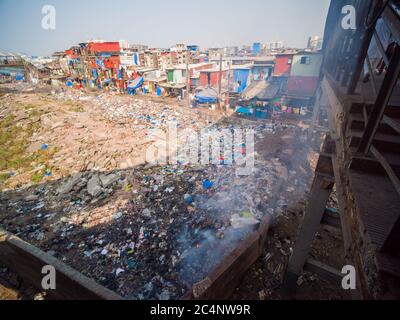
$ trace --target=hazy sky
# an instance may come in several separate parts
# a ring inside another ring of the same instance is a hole
[[[322,35],[330,0],[182,0],[23,0],[0,0],[0,51],[22,52],[34,55],[46,55],[58,50],[63,50],[77,43],[92,39],[119,40],[123,39],[133,43],[146,44],[153,47],[169,47],[176,43],[197,44],[203,47],[213,47],[248,44],[259,42],[283,41],[286,45],[305,48],[309,35]],[[42,29],[41,22],[43,16],[41,12],[42,6],[47,4],[53,5],[56,9],[56,29],[49,31]]]

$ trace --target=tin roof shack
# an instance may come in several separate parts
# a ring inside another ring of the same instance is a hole
[[[148,94],[146,93],[161,95],[162,91],[160,90],[161,86],[162,85],[166,83],[167,79],[165,73],[160,70],[154,69],[149,71],[143,72],[143,76],[144,80],[143,89],[144,87],[143,93]],[[142,72],[138,72],[139,74]]]
[[[255,81],[244,90],[240,96],[238,103],[239,107],[243,108],[245,105],[252,116],[258,119],[264,119],[269,118],[272,111],[274,101],[279,98],[280,90],[281,85],[279,81],[272,81],[263,80],[259,81]],[[243,113],[239,111],[235,110],[239,113]],[[238,109],[243,111],[243,109]]]
[[[219,67],[216,67],[204,70],[200,70],[200,75],[198,85],[202,87],[209,87],[218,88],[219,82],[219,76],[220,72]],[[229,69],[225,67],[223,67],[221,71],[221,83],[222,87],[226,87],[227,85],[228,77],[228,73]]]
[[[292,107],[310,107],[311,105],[317,89],[320,77],[320,72],[324,54],[316,52],[299,52],[293,56],[290,74],[287,87],[286,95],[289,100],[288,105]]]
[[[252,74],[255,81],[264,80],[266,80],[271,77],[272,74],[274,69],[275,63],[275,58],[272,56],[267,56],[265,57],[255,57],[253,60]]]
[[[184,85],[186,88],[186,64],[181,64],[167,69],[167,79],[168,85],[172,85],[174,87]],[[200,71],[209,69],[214,67],[214,63],[200,63],[196,64],[189,64],[188,67],[190,80],[190,90],[194,89],[197,85],[200,77]]]
[[[253,66],[252,64],[246,64],[244,65],[233,65],[231,68],[232,81],[229,85],[229,92],[234,93],[242,93],[247,87],[251,82],[250,79]]]
[[[187,50],[195,54],[196,54],[200,51],[200,47],[197,45],[187,45]]]
[[[18,55],[13,54],[8,52],[0,52],[0,81],[8,82],[14,80],[12,79],[19,80],[24,80],[25,72],[24,60]]]
[[[65,51],[65,57],[67,61],[68,70],[67,75],[74,78],[81,79],[86,79],[90,77],[90,69],[88,56],[87,49],[87,43],[81,43],[81,44],[74,46],[69,49]]]
[[[92,71],[90,84],[92,86],[96,85],[100,88],[108,88],[111,86],[117,86],[117,82],[120,89],[124,87],[123,75],[120,69],[121,60],[120,59],[120,42],[90,42],[87,46],[87,52],[90,60],[90,64]]]
[[[292,67],[294,53],[283,53],[281,54],[277,54],[275,58],[275,63],[273,75],[275,77],[289,77],[291,71],[291,67]]]
[[[25,57],[24,59],[25,77],[27,81],[34,84],[43,83],[49,83],[50,79],[51,71],[46,65],[46,60],[42,61],[39,59],[34,59],[29,57]]]
[[[262,81],[253,82],[250,86],[246,88],[241,95],[242,101],[255,102],[267,102],[263,105],[266,105],[272,100],[276,99],[280,92],[280,85],[277,81],[272,81],[260,80]]]
[[[201,63],[189,64],[189,66],[188,66],[190,78],[190,89],[192,93],[193,89],[197,87],[199,82],[200,76],[200,71],[202,70],[206,70],[212,68],[214,68],[215,64],[216,63],[210,62],[199,62]]]

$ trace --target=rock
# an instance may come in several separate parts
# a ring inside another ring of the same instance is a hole
[[[150,210],[147,208],[146,207],[143,211],[143,215],[146,217],[151,217],[151,210]]]
[[[118,175],[114,174],[104,175],[106,174],[101,174],[100,177],[101,183],[104,188],[105,188],[111,185],[115,182],[118,181],[119,177]]]
[[[74,175],[71,178],[59,188],[58,187],[57,192],[60,196],[61,195],[71,192],[71,191],[78,182],[80,182],[82,175],[82,173],[78,173]]]
[[[116,220],[122,217],[123,213],[119,211],[120,212],[118,212],[113,215],[113,219]]]
[[[35,201],[39,199],[39,196],[37,195],[31,194],[29,195],[24,199],[29,202],[31,201]]]
[[[94,197],[97,197],[102,192],[101,183],[101,182],[98,176],[97,175],[93,175],[87,184],[87,190],[90,195]]]

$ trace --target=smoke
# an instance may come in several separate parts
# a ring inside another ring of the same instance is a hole
[[[201,212],[198,225],[193,229],[185,225],[181,231],[177,241],[177,246],[181,254],[178,266],[180,281],[188,287],[203,279],[247,236],[258,227],[258,223],[265,215],[269,215],[273,218],[285,213],[289,207],[297,206],[300,201],[304,200],[310,187],[313,175],[313,166],[310,160],[310,155],[315,158],[319,147],[319,136],[309,139],[307,130],[294,126],[274,126],[272,130],[265,126],[257,129],[257,136],[262,137],[267,132],[265,145],[256,146],[256,156],[255,167],[252,173],[246,176],[237,176],[234,169],[228,166],[216,176],[215,185],[224,187],[217,189],[213,196],[203,195],[195,197],[196,208]],[[202,224],[202,219],[208,223]],[[203,224],[206,228],[202,229]]]

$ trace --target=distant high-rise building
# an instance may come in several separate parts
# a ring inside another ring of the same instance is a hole
[[[323,39],[322,37],[318,36],[310,36],[308,40],[307,48],[313,51],[317,51],[322,49]]]
[[[265,44],[264,49],[267,50],[276,50],[284,48],[284,43],[282,41],[278,41],[276,42],[272,42]]]
[[[253,43],[252,49],[252,53],[255,55],[257,55],[261,53],[261,43],[256,42],[258,43]]]
[[[236,46],[233,46],[229,47],[224,47],[224,55],[229,56],[234,56],[238,54],[239,48]]]
[[[177,44],[171,47],[170,50],[172,52],[186,51],[187,49],[186,45],[184,44],[183,44],[179,43],[181,44]]]

